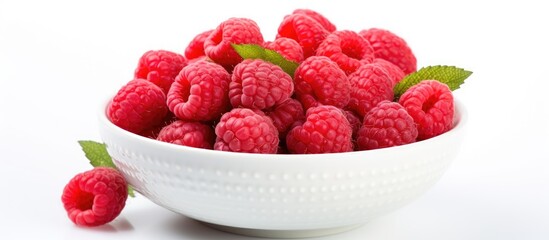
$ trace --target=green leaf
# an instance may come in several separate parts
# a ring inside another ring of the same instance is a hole
[[[91,165],[95,167],[108,167],[117,168],[112,161],[112,159],[108,153],[105,144],[87,140],[78,141],[84,152],[86,157],[90,162]]]
[[[116,168],[106,148],[106,144],[88,140],[81,140],[77,142],[80,144],[80,145],[90,163],[94,167],[107,167]],[[135,197],[134,191],[132,187],[128,184],[128,195],[131,197]]]
[[[406,91],[406,90],[424,80],[437,80],[448,85],[448,86],[452,91],[458,89],[464,82],[473,72],[452,66],[436,65],[438,66],[428,66],[408,75],[401,80],[394,88],[395,101]]]
[[[262,46],[255,44],[231,44],[237,53],[244,59],[261,59],[268,62],[272,63],[281,67],[283,71],[289,74],[293,78],[295,70],[300,65],[293,61],[288,60],[281,55],[277,52],[273,50],[263,48]]]

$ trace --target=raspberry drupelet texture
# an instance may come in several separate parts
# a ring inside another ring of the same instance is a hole
[[[166,126],[160,131],[158,135],[157,140],[170,143],[197,148],[212,149],[215,141],[215,135],[214,131],[212,127],[203,123],[181,120],[177,120]]]
[[[404,107],[414,120],[417,125],[418,131],[418,135],[417,140],[424,140],[441,134],[450,130],[453,126],[454,106],[454,101],[452,93],[448,86],[445,84],[435,80],[424,80],[408,89],[399,99],[399,103]]]
[[[375,28],[360,31],[359,34],[369,41],[375,52],[375,57],[384,59],[394,64],[403,70],[404,74],[409,74],[417,70],[417,60],[411,49],[405,41],[405,40],[393,33],[387,30]]]
[[[201,57],[205,56],[204,47],[204,43],[206,39],[213,31],[214,30],[208,30],[197,35],[193,38],[187,46],[184,53],[187,60],[195,59]]]
[[[168,111],[166,104],[166,97],[162,89],[149,81],[141,79],[131,80],[119,90],[110,103],[107,108],[107,115],[110,121],[117,126],[133,133],[139,134],[143,131],[154,127],[161,123]]]
[[[289,131],[286,137],[286,145],[289,153],[306,154],[348,152],[353,150],[352,137],[352,129],[347,119],[340,108],[325,105],[311,108],[307,110],[305,122],[300,126],[296,126]]]
[[[322,43],[321,43],[316,51],[316,56],[324,56],[328,57],[337,64],[348,75],[354,72],[364,63],[371,63],[374,58],[374,51],[370,43],[357,33],[349,30],[344,30],[342,31],[336,31],[327,36]]]
[[[264,48],[273,50],[277,52],[287,59],[298,63],[304,61],[303,51],[302,47],[295,40],[290,38],[281,37],[271,42],[265,42],[263,45]]]
[[[347,108],[352,110],[360,116],[364,117],[368,111],[374,107],[380,102],[384,100],[392,100],[394,96],[393,89],[393,83],[386,71],[376,64],[364,64],[355,72],[348,77],[351,84],[350,100]]]
[[[380,58],[375,58],[373,62],[373,63],[378,65],[382,67],[388,74],[391,79],[392,79],[393,85],[394,86],[399,82],[405,77],[405,73],[399,67],[388,61]]]
[[[135,71],[134,78],[145,79],[152,82],[163,89],[164,93],[167,93],[176,76],[183,67],[187,65],[187,60],[180,54],[164,50],[151,50],[143,54],[139,60],[138,65]]]
[[[336,26],[331,22],[324,16],[321,14],[313,10],[309,9],[297,9],[293,11],[293,14],[302,14],[310,17],[322,25],[328,32],[332,32],[336,30]]]
[[[295,99],[291,98],[277,105],[271,110],[266,112],[267,116],[269,116],[272,120],[274,125],[277,129],[279,133],[279,139],[285,139],[286,134],[294,122],[304,119],[305,116],[303,108],[300,102]]]
[[[234,68],[229,86],[229,96],[232,107],[242,107],[254,109],[263,109],[270,108],[288,99],[293,93],[294,87],[292,78],[277,65],[258,59],[246,59],[240,63]]]
[[[349,103],[351,86],[349,81],[344,71],[340,69],[338,65],[328,58],[323,56],[312,56],[303,61],[296,70],[294,75],[295,87],[295,94],[297,98],[303,105],[305,109],[316,106],[320,104],[331,105],[342,108]]]
[[[366,150],[383,148],[407,144],[415,142],[418,132],[416,125],[413,119],[401,105],[395,102],[387,101],[382,101],[376,105],[373,109],[368,112],[364,119],[363,124],[358,133],[357,141],[358,149],[361,150]]]
[[[218,119],[222,114],[230,108],[228,93],[230,79],[230,75],[221,65],[206,61],[197,61],[184,68],[176,78],[174,83],[167,96],[167,104],[169,108],[179,119],[197,121],[208,121]]]
[[[293,39],[299,43],[303,50],[304,58],[307,58],[314,55],[316,50],[320,44],[326,37],[329,33],[322,25],[312,18],[302,14],[292,14],[285,17],[280,25],[279,25],[277,37],[278,38],[284,37]]]
[[[362,125],[362,121],[360,117],[354,112],[349,110],[343,110],[343,112],[345,116],[349,122],[352,128],[353,132],[353,139],[356,139],[359,130]]]
[[[128,195],[127,188],[127,184],[124,178],[116,169],[103,167],[96,167],[94,169],[78,174],[71,179],[64,189],[61,199],[64,207],[71,221],[80,226],[99,226],[110,222],[116,218],[121,212],[124,207]]]
[[[262,34],[258,25],[253,20],[245,18],[230,18],[221,23],[206,39],[204,43],[204,49],[206,56],[227,69],[230,70],[237,64],[243,60],[230,44],[255,44],[262,45],[264,41]]]
[[[268,153],[273,154],[277,152],[279,143],[278,132],[271,119],[262,113],[257,113],[261,110],[254,110],[243,108],[235,108],[224,114],[221,118],[219,123],[215,126],[215,131],[217,138],[214,147],[215,150],[236,152],[259,153]]]

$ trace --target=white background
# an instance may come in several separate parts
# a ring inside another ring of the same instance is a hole
[[[142,196],[129,200],[121,215],[113,223],[97,228],[80,228],[71,223],[63,209],[60,198],[64,185],[77,173],[90,169],[76,141],[83,139],[99,140],[96,117],[100,104],[131,78],[139,56],[149,49],[163,49],[181,52],[196,33],[215,27],[220,22],[232,16],[252,18],[259,24],[266,39],[272,40],[284,15],[299,7],[314,9],[324,14],[341,29],[361,30],[372,27],[386,28],[405,38],[416,54],[419,66],[443,64],[459,66],[474,71],[472,75],[455,95],[464,102],[469,111],[468,133],[459,156],[440,181],[430,191],[408,206],[368,223],[364,227],[325,239],[549,239],[549,108],[548,92],[549,46],[547,8],[532,1],[479,3],[475,1],[409,1],[401,2],[379,1],[330,1],[205,1],[131,1],[0,1],[0,239],[252,239],[216,231],[155,205]]]

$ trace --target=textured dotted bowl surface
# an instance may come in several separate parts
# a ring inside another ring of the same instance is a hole
[[[466,116],[463,105],[456,101],[455,127],[451,131],[431,139],[402,146],[376,150],[331,154],[303,155],[270,155],[235,153],[192,148],[165,143],[132,134],[113,125],[107,118],[103,107],[99,116],[100,133],[116,165],[135,189],[153,202],[173,211],[206,223],[219,229],[250,235],[277,237],[297,237],[321,235],[347,230],[405,205],[423,193],[440,178],[458,152],[463,133]]]

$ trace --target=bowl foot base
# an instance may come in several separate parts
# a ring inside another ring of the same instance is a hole
[[[359,224],[347,226],[320,229],[298,230],[272,230],[254,229],[233,227],[203,222],[200,222],[210,227],[222,231],[242,235],[254,237],[271,238],[284,238],[288,239],[293,238],[303,238],[316,237],[330,235],[345,232],[359,227],[364,224]]]

